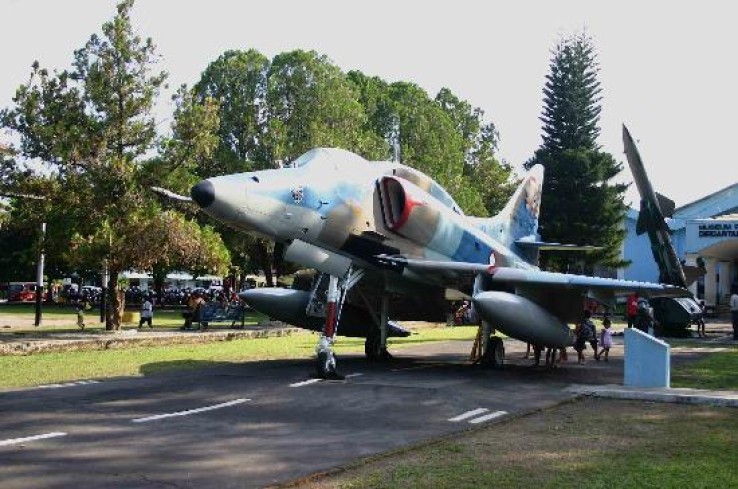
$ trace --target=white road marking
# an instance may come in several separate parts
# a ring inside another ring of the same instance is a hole
[[[136,423],[140,423],[173,417],[190,415],[232,406],[250,401],[250,399],[237,399],[235,400],[215,405],[194,409],[176,412],[150,416],[142,418],[133,419],[132,422]]]
[[[27,437],[3,440],[0,441],[0,446],[7,446],[32,441],[53,438],[65,436],[68,434],[64,432],[53,432],[49,433]]]
[[[508,414],[506,411],[498,411],[473,419],[468,422],[471,424],[477,424],[491,420]]]
[[[299,387],[312,384],[319,382],[320,382],[324,379],[316,378],[312,378],[314,379],[309,379],[305,381],[290,384],[290,387]]]
[[[461,414],[455,417],[448,419],[448,421],[453,422],[458,422],[478,415],[490,411],[486,408],[478,408]]]
[[[95,380],[82,380],[78,381],[64,383],[60,383],[41,385],[37,387],[43,389],[58,388],[69,387],[81,385],[96,384],[101,382]]]
[[[300,387],[317,383],[324,381],[328,381],[331,382],[331,379],[314,378],[295,383],[288,385],[291,387]],[[356,377],[364,375],[363,373],[351,373],[353,374],[348,374],[343,377],[345,379]]]

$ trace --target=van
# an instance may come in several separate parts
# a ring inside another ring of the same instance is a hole
[[[8,302],[33,302],[36,298],[36,292],[37,282],[9,282],[7,288]]]

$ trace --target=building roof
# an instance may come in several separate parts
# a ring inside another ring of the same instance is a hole
[[[735,183],[688,204],[679,207],[675,209],[673,218],[666,218],[667,224],[671,230],[677,230],[685,227],[687,220],[716,218],[725,219],[738,219],[738,183]],[[631,208],[626,213],[626,219],[638,220],[639,211]]]

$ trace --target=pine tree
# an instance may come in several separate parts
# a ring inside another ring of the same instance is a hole
[[[601,152],[596,140],[599,135],[600,95],[601,89],[597,79],[598,69],[593,41],[585,34],[577,34],[561,41],[553,51],[549,74],[544,89],[544,109],[540,118],[543,123],[543,143],[525,166],[529,168],[539,163],[544,165],[545,171],[540,230],[543,241],[601,246],[601,250],[589,253],[549,252],[541,256],[541,267],[551,270],[592,273],[595,264],[611,267],[621,266],[620,250],[625,234],[621,224],[625,213],[624,195],[627,185],[609,183],[623,168],[610,154]]]
[[[600,149],[595,142],[600,132],[598,125],[601,108],[599,104],[601,88],[597,76],[599,70],[592,40],[584,34],[577,34],[560,42],[554,50],[547,81],[544,88],[544,109],[540,119],[543,123],[543,143],[542,148],[554,151],[560,151],[568,149],[586,149],[593,150]]]

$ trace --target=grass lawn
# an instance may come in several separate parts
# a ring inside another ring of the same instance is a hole
[[[593,399],[583,399],[427,445],[401,451],[350,467],[344,472],[305,483],[298,487],[316,489],[339,488],[478,488],[482,487],[511,488],[527,487],[548,488],[574,487],[581,488],[638,488],[735,487],[738,480],[738,418],[734,409]]]
[[[728,347],[728,351],[712,352],[695,361],[673,365],[672,369],[671,386],[676,387],[683,387],[705,389],[711,389],[738,390],[738,347]]]
[[[163,371],[202,367],[224,362],[238,362],[292,358],[309,358],[313,355],[317,339],[316,335],[308,332],[301,332],[288,337],[248,339],[193,345],[183,345],[160,347],[145,347],[110,350],[37,354],[26,356],[0,356],[0,388],[18,387],[85,379],[133,375],[145,375]],[[448,340],[464,340],[473,341],[477,327],[465,327],[420,329],[418,333],[406,338],[390,338],[390,348],[397,349],[409,345]],[[357,338],[339,338],[336,347],[336,353],[363,352],[364,340]]]

